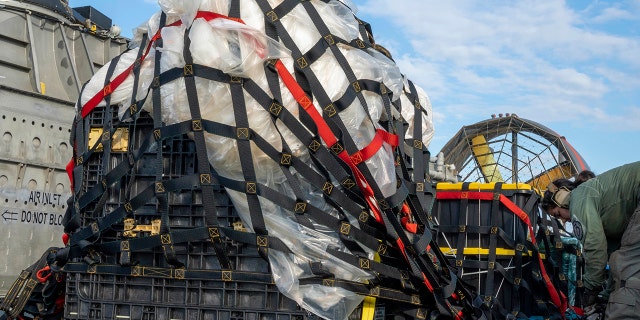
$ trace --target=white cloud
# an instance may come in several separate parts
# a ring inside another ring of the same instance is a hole
[[[640,87],[640,78],[636,74],[632,74],[619,70],[605,66],[595,68],[594,73],[600,75],[602,78],[611,83],[611,86],[619,90],[624,91],[629,91],[638,90]]]
[[[423,59],[419,57],[410,56],[405,54],[405,55],[394,57],[396,63],[402,72],[409,78],[416,83],[419,83],[427,91],[428,95],[444,95],[448,93],[447,91],[446,80],[443,76],[443,73],[440,65]]]
[[[397,60],[402,71],[415,77],[416,82],[422,85],[433,98],[435,112],[443,112],[441,119],[452,118],[444,113],[460,112],[463,107],[453,108],[449,106],[467,104],[500,112],[509,112],[509,110],[495,110],[503,106],[512,106],[511,113],[528,114],[528,108],[542,108],[556,120],[574,121],[582,117],[589,119],[594,116],[602,121],[614,122],[605,116],[611,107],[597,109],[608,96],[615,95],[620,90],[640,90],[640,84],[637,75],[640,71],[640,42],[636,36],[612,32],[596,23],[629,18],[629,10],[616,6],[605,8],[602,3],[594,3],[585,9],[575,9],[561,1],[522,1],[514,2],[492,1],[423,1],[401,0],[392,1],[374,0],[358,1],[361,13],[380,17],[393,22],[393,28],[401,31],[409,41],[410,51],[395,39],[394,47],[397,52],[412,52]],[[438,106],[447,106],[447,110],[438,110]]]
[[[636,18],[631,12],[615,7],[610,7],[612,8],[607,8],[603,10],[600,14],[592,19],[592,22],[597,23],[603,23],[618,20],[632,20]]]
[[[565,68],[560,69],[550,69],[545,71],[544,78],[540,77],[537,87],[543,90],[544,93],[566,98],[579,100],[588,99],[600,98],[609,90],[603,83],[592,78],[586,74],[573,69]]]

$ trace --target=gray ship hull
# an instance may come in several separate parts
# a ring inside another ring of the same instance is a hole
[[[70,195],[70,182],[65,169],[72,155],[72,147],[69,142],[71,126],[75,112],[74,105],[83,84],[103,65],[127,48],[127,40],[99,28],[61,1],[22,1],[0,0],[0,108],[0,212],[0,297],[4,296],[21,271],[37,260],[46,249],[52,246],[64,246],[61,239],[63,232],[62,221]]]

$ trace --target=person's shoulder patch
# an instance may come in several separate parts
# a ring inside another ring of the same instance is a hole
[[[578,240],[582,241],[584,236],[584,232],[582,224],[578,221],[572,221],[573,227],[573,232],[575,236]]]

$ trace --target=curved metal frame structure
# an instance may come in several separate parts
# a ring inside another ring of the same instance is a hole
[[[589,166],[584,159],[566,139],[565,137],[545,126],[533,121],[520,118],[514,114],[504,117],[496,117],[467,126],[462,127],[454,137],[448,141],[442,149],[446,163],[454,164],[458,168],[461,181],[496,182],[500,181],[516,183],[523,182],[530,184],[537,189],[543,189],[552,181],[558,178],[569,178],[583,170],[589,170]],[[529,144],[536,144],[538,148],[529,148],[524,145],[525,140]],[[500,147],[500,151],[494,151],[496,146]],[[540,163],[533,164],[532,160]],[[509,144],[510,149],[505,148]]]

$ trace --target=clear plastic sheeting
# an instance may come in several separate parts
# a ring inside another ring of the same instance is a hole
[[[265,33],[264,14],[254,1],[240,0],[240,20],[196,18],[199,12],[211,12],[224,16],[229,14],[230,0],[159,0],[160,6],[167,16],[167,25],[177,21],[182,23],[161,28],[162,46],[152,48],[141,66],[136,99],[141,100],[150,92],[154,74],[154,55],[161,51],[161,71],[184,67],[185,35],[189,37],[193,63],[214,68],[231,75],[250,79],[266,92],[270,92],[264,67],[272,59],[280,59],[289,71],[294,70],[291,51]],[[306,309],[326,319],[346,319],[364,298],[346,289],[316,285],[300,285],[299,279],[313,276],[308,263],[319,262],[329,271],[345,280],[365,282],[374,277],[374,273],[353,266],[328,253],[327,248],[350,253],[335,231],[312,220],[315,230],[299,224],[290,210],[261,197],[260,204],[269,235],[278,237],[292,250],[292,254],[269,250],[269,259],[275,282],[279,289]],[[391,111],[396,115],[400,114],[410,125],[404,138],[413,138],[413,121],[416,109],[403,93],[409,91],[406,81],[394,62],[373,49],[364,50],[340,44],[338,48],[358,79],[367,79],[382,83],[405,108]],[[379,121],[387,118],[381,96],[365,91],[364,100],[356,99],[338,114],[359,149],[368,145],[381,127]],[[278,151],[283,152],[283,142],[291,149],[291,153],[302,161],[311,162],[307,147],[281,122],[273,121],[269,112],[245,91],[244,98],[250,128]],[[196,77],[197,94],[202,118],[231,126],[236,126],[233,103],[229,84]],[[334,36],[349,41],[361,38],[358,22],[351,11],[356,7],[349,1],[310,1]],[[237,140],[205,133],[208,159],[218,174],[229,179],[244,180]],[[328,50],[309,66],[333,102],[339,99],[352,84],[332,51]],[[168,125],[192,119],[183,77],[161,85],[162,121]],[[322,37],[303,6],[298,5],[280,20],[301,52],[305,52],[315,45]],[[252,143],[251,154],[257,182],[291,198],[296,198],[280,166]],[[365,162],[384,197],[394,195],[397,183],[392,146],[384,145]],[[320,186],[313,185],[292,169],[292,175],[302,182],[300,187],[306,194],[308,203],[337,217],[337,210],[326,202]],[[119,113],[121,118],[129,106],[134,83],[132,74],[111,95],[110,104],[122,106]],[[426,111],[419,115],[422,121],[422,140],[427,147],[433,135],[430,101],[423,90],[417,87],[420,102]],[[226,189],[247,229],[253,229],[246,194]],[[82,94],[79,108],[104,87],[107,64],[89,81]],[[134,43],[141,44],[143,34],[155,35],[159,28],[161,14],[157,13],[135,31]],[[281,80],[282,105],[295,116],[300,117],[298,104]],[[138,48],[121,55],[117,63],[115,76],[135,62]],[[152,106],[149,98],[143,108],[152,113]],[[323,110],[314,96],[315,108],[322,114]],[[281,1],[269,0],[270,5],[274,7]],[[374,258],[374,251],[368,251],[369,260]],[[348,216],[354,224],[358,217]]]

